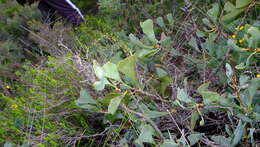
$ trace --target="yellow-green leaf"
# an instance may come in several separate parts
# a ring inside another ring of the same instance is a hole
[[[240,9],[235,9],[229,13],[223,16],[221,20],[222,20],[222,22],[226,24],[230,23],[234,20],[243,12],[244,12],[245,8],[238,8]]]
[[[242,8],[247,6],[252,2],[254,1],[252,0],[236,0],[236,8]]]
[[[135,56],[131,56],[121,61],[117,64],[117,67],[120,72],[124,74],[132,80],[134,80],[132,81],[136,84],[138,83],[138,79],[136,73],[136,61]]]

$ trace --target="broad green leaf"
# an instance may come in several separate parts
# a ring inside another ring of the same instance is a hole
[[[100,103],[102,103],[102,105],[107,106],[108,106],[112,98],[113,100],[113,98],[123,95],[120,93],[111,93],[107,94],[104,98],[100,99]]]
[[[147,116],[152,119],[164,116],[170,114],[168,112],[164,112],[152,111],[145,111],[146,116]]]
[[[223,136],[211,136],[211,139],[218,144],[223,145],[230,146],[231,144],[231,139],[229,138],[227,138]]]
[[[179,147],[179,145],[173,140],[171,140],[167,139],[167,141],[166,139],[162,145],[159,146],[162,147]]]
[[[166,15],[166,17],[170,25],[173,26],[174,24],[174,19],[172,13],[170,13]]]
[[[196,51],[201,52],[199,48],[198,47],[196,39],[192,36],[188,44],[196,50]]]
[[[165,28],[166,28],[164,21],[162,17],[158,17],[156,20],[156,22],[160,27]]]
[[[233,71],[233,70],[230,64],[226,63],[226,67],[225,65],[226,69],[226,73],[227,77],[231,80],[234,72]]]
[[[250,77],[244,74],[241,74],[239,78],[239,86],[241,87],[245,87],[248,82],[250,78]]]
[[[246,67],[249,67],[251,62],[250,61],[250,60],[253,56],[257,54],[257,52],[254,52],[250,54],[247,59],[246,63]]]
[[[218,3],[213,3],[212,6],[212,8],[208,10],[208,12],[207,13],[210,18],[216,23],[217,20],[219,15],[219,7]]]
[[[183,89],[178,88],[177,91],[177,99],[186,103],[189,103],[193,102],[190,98],[185,90]]]
[[[164,69],[157,67],[156,70],[156,72],[159,78],[161,78],[167,76],[168,74]]]
[[[122,95],[118,96],[110,100],[110,103],[108,107],[108,113],[113,114],[116,112],[121,102],[125,95]]]
[[[145,45],[136,37],[132,34],[130,34],[129,37],[131,42],[136,45],[142,48],[144,48],[151,49],[152,47]]]
[[[234,147],[238,144],[243,137],[245,130],[245,125],[242,124],[242,120],[240,120],[238,125],[235,131],[234,132],[234,136],[232,140],[231,146]]]
[[[146,143],[154,143],[153,135],[155,135],[155,132],[152,126],[148,125],[142,125],[141,128],[141,132],[137,140],[135,141],[138,142],[139,144]]]
[[[159,43],[158,42],[158,41],[155,37],[154,29],[153,26],[154,28],[153,21],[150,19],[149,19],[145,21],[140,24],[142,28],[142,29],[145,34],[149,39],[149,40],[155,44]]]
[[[249,48],[259,48],[260,46],[259,47],[260,43],[260,32],[259,28],[255,27],[250,27],[247,32],[249,35],[250,33],[250,36],[247,41],[248,41],[248,44]]]
[[[250,97],[250,99],[253,99],[254,95],[256,94],[257,90],[260,86],[260,79],[259,78],[255,78],[251,80],[248,88]]]
[[[104,89],[105,87],[105,85],[109,85],[111,83],[105,78],[101,79],[103,80],[97,81],[93,84],[94,89],[98,91],[100,91]]]
[[[224,6],[224,10],[228,12],[230,12],[236,9],[235,5],[228,1],[227,1]]]
[[[121,81],[121,79],[117,68],[116,64],[114,64],[110,62],[109,62],[105,64],[102,68],[104,72],[104,76],[108,78],[115,79],[113,80]]]
[[[245,122],[247,122],[252,123],[253,121],[253,120],[246,116],[240,113],[239,112],[236,116],[240,119],[244,121]]]
[[[198,93],[202,95],[204,103],[207,105],[213,102],[221,102],[223,98],[218,93],[209,91],[208,88],[210,83],[205,83],[198,88]]]
[[[13,146],[11,142],[6,142],[4,145],[4,147],[12,147]]]
[[[191,125],[191,129],[194,129],[198,120],[199,120],[200,116],[198,112],[197,111],[193,111],[195,112],[192,112],[191,120],[190,125]]]
[[[168,86],[169,87],[172,83],[172,78],[169,76],[165,76],[163,77],[162,77],[159,79],[161,83],[160,86],[160,92],[163,96],[164,97],[165,96],[165,92]]]
[[[232,22],[234,20],[243,12],[244,12],[245,8],[238,8],[240,9],[236,9],[223,16],[222,19],[221,19],[223,23],[228,24]]]
[[[101,66],[95,61],[93,63],[93,67],[95,74],[97,77],[98,78],[101,80],[102,80],[104,76],[104,72]]]
[[[254,1],[252,0],[236,0],[236,8],[242,8],[247,6],[252,2]]]
[[[231,39],[230,38],[227,42],[229,47],[233,50],[239,52],[241,52],[241,50],[239,46],[237,46],[235,40]]]
[[[250,133],[249,134],[252,145],[253,144],[255,143],[254,136],[255,128],[250,128]]]
[[[91,95],[90,95],[86,89],[81,89],[80,94],[80,98],[75,102],[77,106],[78,106],[85,109],[91,110],[93,111],[99,109],[96,106],[97,102],[96,104],[96,99],[95,101]]]
[[[191,146],[196,144],[198,141],[202,139],[203,135],[204,134],[198,133],[194,133],[196,134],[192,134],[188,136],[188,141],[189,139],[190,143]]]
[[[134,84],[138,84],[139,83],[138,80],[136,73],[136,61],[135,56],[131,56],[121,61],[117,64],[117,67],[119,71],[127,76],[131,79],[133,80]]]
[[[150,110],[145,104],[141,103],[139,105],[140,109],[142,109],[143,113],[148,117],[152,119],[167,115],[170,114],[168,112],[164,112],[154,111]]]
[[[204,24],[211,28],[213,27],[213,26],[210,21],[206,18],[203,18],[202,21]]]
[[[260,113],[256,113],[255,119],[253,119],[257,122],[260,121]]]
[[[145,60],[150,58],[160,51],[159,49],[141,49],[143,50],[138,50],[135,54],[135,56],[141,59],[141,60]]]
[[[201,93],[205,91],[208,91],[208,89],[210,82],[206,82],[208,83],[205,83],[198,88],[197,90],[200,94]]]
[[[236,69],[241,70],[245,69],[246,67],[244,62],[239,63],[241,64],[235,66]]]
[[[92,104],[96,104],[96,102],[93,98],[88,92],[86,89],[82,88],[80,92],[80,99],[77,100],[77,103],[83,103],[81,104],[87,103]]]

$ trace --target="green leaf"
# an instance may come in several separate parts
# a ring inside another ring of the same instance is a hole
[[[151,49],[152,47],[145,45],[136,37],[132,34],[130,34],[129,37],[131,42],[136,45],[142,48],[144,48]]]
[[[219,7],[218,3],[213,3],[212,6],[212,8],[208,10],[208,12],[207,13],[210,18],[216,23],[217,20],[219,15]]]
[[[247,32],[250,36],[247,41],[248,41],[248,44],[249,48],[259,48],[260,42],[260,32],[258,28],[256,27],[250,27]]]
[[[96,81],[93,85],[94,89],[98,91],[100,91],[104,89],[105,87],[105,85],[109,85],[111,83],[105,78],[104,78],[100,81]]]
[[[156,70],[156,72],[159,78],[161,78],[167,76],[168,74],[164,69],[157,67]]]
[[[211,28],[213,27],[213,26],[210,21],[206,18],[203,18],[202,21],[204,24]]]
[[[108,78],[115,79],[113,80],[121,81],[121,79],[117,68],[116,64],[114,64],[110,62],[109,62],[105,64],[102,68],[104,72],[104,76]]]
[[[232,22],[234,20],[243,12],[244,12],[245,8],[239,8],[241,9],[236,9],[227,14],[223,16],[221,20],[222,20],[223,23],[228,24]]]
[[[145,111],[146,116],[147,116],[152,119],[164,116],[170,114],[168,112],[164,112],[152,111]]]
[[[96,104],[96,102],[93,98],[88,92],[86,89],[82,88],[80,92],[80,99],[77,100],[77,103],[82,103],[82,104],[86,103],[91,104]]]
[[[190,143],[191,146],[196,144],[198,141],[202,139],[203,134],[201,133],[194,133],[196,134],[192,134],[188,136],[188,141],[189,139]]]
[[[239,63],[241,64],[235,66],[236,69],[241,70],[245,69],[246,67],[244,62]]]
[[[81,107],[79,108],[83,108],[86,109],[91,110],[93,111],[99,109],[96,106],[97,102],[96,104],[96,100],[94,100],[92,96],[89,94],[87,90],[82,88],[80,92],[80,98],[75,102],[77,106]]]
[[[228,12],[230,12],[236,9],[235,5],[228,1],[227,1],[224,6],[224,10]]]
[[[166,76],[162,77],[159,79],[161,83],[160,86],[160,93],[164,96],[165,96],[165,92],[168,86],[170,86],[172,83],[172,78],[169,76]]]
[[[231,142],[231,139],[229,138],[227,138],[223,136],[211,136],[211,139],[218,144],[228,146],[230,146]]]
[[[244,121],[245,122],[247,122],[252,123],[253,121],[253,120],[246,116],[240,113],[239,112],[236,116],[240,119]]]
[[[145,34],[149,39],[152,43],[157,44],[158,42],[158,41],[155,37],[155,35],[153,25],[153,21],[150,19],[149,19],[145,21],[140,24],[142,28],[142,29]]]
[[[165,28],[166,28],[164,21],[162,17],[158,17],[156,20],[156,22],[160,27]]]
[[[243,87],[247,86],[248,80],[249,82],[250,77],[244,74],[241,74],[239,78],[239,86],[242,87]]]
[[[141,60],[145,60],[150,58],[160,51],[159,49],[141,49],[143,50],[138,50],[135,54],[135,56],[141,59]]]
[[[208,90],[208,89],[210,82],[206,82],[208,83],[205,83],[202,85],[197,89],[199,93],[201,93]]]
[[[191,120],[190,125],[191,125],[191,129],[194,129],[196,125],[198,120],[199,120],[200,116],[198,112],[197,111],[193,111],[195,112],[192,112]]]
[[[254,99],[253,98],[255,95],[257,91],[257,90],[260,86],[260,79],[259,78],[255,78],[251,80],[248,88],[250,97],[250,99]]]
[[[148,143],[154,143],[153,135],[155,135],[155,131],[154,131],[153,127],[152,127],[149,125],[142,125],[141,128],[141,132],[137,140],[135,141],[139,143],[139,144]]]
[[[242,120],[240,120],[238,125],[235,131],[234,130],[234,135],[235,135],[232,140],[231,146],[234,147],[238,144],[243,137],[245,130],[245,125],[242,124]]]
[[[118,63],[117,67],[119,71],[127,76],[131,79],[133,80],[134,84],[138,84],[139,83],[138,80],[136,73],[136,61],[135,56],[131,56],[123,60]]]
[[[4,147],[12,147],[12,143],[10,142],[6,142],[4,145]]]
[[[188,44],[196,50],[196,51],[201,52],[199,48],[198,47],[196,39],[192,36]]]
[[[234,72],[233,71],[233,70],[230,64],[226,63],[226,67],[225,65],[226,69],[226,73],[227,77],[231,80]]]
[[[100,80],[103,79],[104,75],[104,72],[101,66],[95,61],[93,63],[93,67],[95,74]]]
[[[190,98],[185,90],[183,89],[178,88],[177,91],[177,99],[186,103],[189,103],[193,102]]]
[[[249,135],[251,139],[250,139],[252,144],[256,143],[255,142],[254,137],[255,128],[250,128],[250,132]]]
[[[113,114],[116,112],[121,102],[125,95],[126,94],[122,95],[121,95],[114,98],[110,100],[110,103],[108,107],[108,113]]]
[[[198,93],[202,95],[204,103],[207,105],[213,102],[221,102],[223,98],[218,93],[209,91],[208,88],[210,83],[208,82],[209,83],[205,83],[202,85],[197,89]]]
[[[166,139],[162,145],[159,146],[162,147],[179,147],[179,145],[173,140],[171,140],[167,139],[167,141]]]
[[[99,102],[104,106],[108,106],[111,100],[114,98],[123,95],[120,93],[111,93],[107,94],[104,98],[100,99],[99,98]]]
[[[170,25],[173,26],[174,24],[174,19],[172,14],[170,13],[166,15],[166,17]]]
[[[227,42],[229,47],[233,50],[239,52],[241,52],[241,50],[239,46],[237,46],[235,40],[231,39],[227,39],[229,40]]]
[[[252,0],[236,0],[236,8],[242,8],[247,6],[254,1]]]

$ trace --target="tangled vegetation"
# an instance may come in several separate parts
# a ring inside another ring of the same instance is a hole
[[[61,20],[55,23],[54,27],[50,29],[47,24],[42,23],[40,14],[35,5],[22,7],[9,0],[0,0],[0,134],[0,146],[38,146],[42,147],[57,146],[118,146],[126,147],[134,146],[138,147],[147,146],[172,147],[209,146],[233,147],[238,146],[260,146],[260,15],[260,0],[220,0],[216,1],[178,0],[109,0],[75,1],[85,12],[87,22],[79,27],[73,29]]]

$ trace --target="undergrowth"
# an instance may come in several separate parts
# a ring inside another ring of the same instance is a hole
[[[201,2],[197,1],[162,1],[158,0],[144,1],[98,0],[99,12],[94,16],[86,16],[86,23],[77,28],[73,29],[59,21],[51,29],[40,21],[38,13],[33,13],[35,6],[22,8],[9,1],[1,0],[0,5],[0,31],[0,70],[0,145],[9,146],[146,146],[172,147],[177,146],[259,146],[260,123],[260,29],[259,14],[260,4],[259,0],[231,1],[226,0]],[[79,1],[78,5],[88,10],[89,4]],[[20,17],[21,12],[29,13],[26,18]]]

